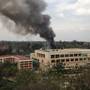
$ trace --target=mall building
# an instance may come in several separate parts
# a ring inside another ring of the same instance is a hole
[[[64,66],[65,69],[72,69],[78,67],[76,68],[80,67],[83,67],[90,64],[90,49],[49,49],[45,50],[39,49],[41,50],[37,50],[33,53],[31,55],[32,60],[36,60],[39,61],[40,65],[40,68],[43,70],[47,70],[48,68],[52,68],[52,67],[60,64]]]

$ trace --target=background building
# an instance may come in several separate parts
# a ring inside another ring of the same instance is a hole
[[[90,63],[90,49],[50,49],[44,50],[40,49],[42,50],[36,50],[35,53],[32,53],[31,58],[34,60],[38,60],[40,64],[40,68],[44,70],[47,70],[45,69],[50,68],[57,65],[58,64],[62,64],[65,68],[66,69],[70,69],[78,67],[82,67]]]
[[[17,67],[19,70],[24,69],[32,69],[32,62],[30,58],[28,57],[23,56],[19,55],[12,56],[8,55],[4,56],[0,56],[0,63],[10,62],[11,63],[16,63]]]

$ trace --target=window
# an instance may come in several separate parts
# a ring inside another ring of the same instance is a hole
[[[59,55],[56,55],[56,58],[59,58]]]
[[[65,57],[69,57],[68,53],[67,55],[66,53]]]
[[[62,57],[64,57],[63,53],[61,56]]]
[[[54,58],[54,55],[51,55],[51,58]]]
[[[59,59],[55,61],[58,63],[61,61]]]
[[[61,62],[65,62],[65,60],[63,59],[61,59]]]
[[[81,56],[81,54],[78,55]]]
[[[51,63],[55,63],[55,60],[52,60]]]
[[[75,60],[76,61],[78,61],[77,57]]]
[[[45,58],[45,54],[43,54],[37,53],[37,56],[40,57]]]
[[[74,61],[74,59],[71,59],[71,61]]]
[[[86,58],[83,59],[86,60]]]
[[[81,61],[84,59],[80,58]]]
[[[45,54],[41,54],[43,58],[45,58]]]
[[[69,59],[66,59],[66,62],[69,62]]]
[[[74,56],[79,56],[76,54],[74,54]]]

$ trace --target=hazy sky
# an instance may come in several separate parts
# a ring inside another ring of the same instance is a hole
[[[45,0],[48,4],[47,10],[44,12],[50,15],[51,17],[51,26],[52,26],[55,33],[56,33],[56,37],[55,40],[71,40],[69,41],[74,40],[90,41],[90,0]],[[20,36],[16,35],[11,32],[8,31],[1,21],[0,19],[0,40],[31,40],[31,41],[35,40],[39,39],[37,40],[43,40],[38,37],[40,36],[32,36],[32,35],[25,37]]]

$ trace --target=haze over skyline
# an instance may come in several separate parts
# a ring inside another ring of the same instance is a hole
[[[53,29],[56,35],[55,41],[56,39],[56,41],[63,40],[68,41],[66,40],[73,41],[71,40],[86,41],[90,41],[90,34],[89,36],[90,32],[90,0],[44,0],[46,1],[48,5],[46,11],[43,13],[49,14],[51,17],[51,27],[53,27]],[[7,30],[7,28],[3,25],[1,18],[0,19],[0,40],[13,40],[11,41],[16,40],[14,41],[19,40],[19,41],[22,40],[32,40],[30,41],[37,40],[44,40],[40,38],[39,35],[35,36],[31,35],[26,37],[19,36]]]

